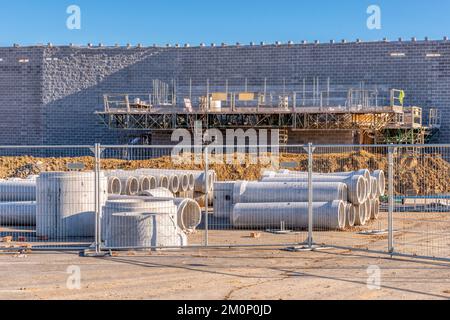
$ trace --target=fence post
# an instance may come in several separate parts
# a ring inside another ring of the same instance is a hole
[[[393,254],[394,250],[394,235],[393,225],[394,197],[394,157],[393,159],[394,153],[394,147],[388,147],[388,252]]]
[[[309,249],[310,248],[312,248],[313,244],[313,187],[312,183],[313,173],[313,148],[312,143],[309,143],[308,146],[308,238],[307,240]]]
[[[94,170],[95,174],[95,250],[96,254],[99,254],[101,249],[101,226],[100,217],[101,213],[100,202],[100,165],[101,151],[100,144],[96,143],[94,148],[95,160]]]
[[[208,235],[209,221],[208,222],[209,215],[209,207],[208,203],[209,201],[208,193],[209,187],[208,176],[209,166],[209,162],[208,155],[209,157],[208,150],[208,146],[205,146],[204,151],[205,167],[205,171],[204,175],[205,179],[205,219],[204,224],[205,228],[204,243],[206,248],[208,245],[208,241],[209,233]]]

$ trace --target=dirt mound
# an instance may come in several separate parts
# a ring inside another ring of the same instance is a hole
[[[439,154],[425,154],[407,153],[395,156],[394,175],[394,182],[396,193],[404,195],[432,195],[450,193],[450,164]],[[37,174],[42,171],[67,171],[68,163],[83,163],[86,170],[93,170],[95,161],[93,157],[37,158],[25,156],[21,157],[0,157],[0,178],[18,177],[23,178],[31,174]],[[345,171],[351,171],[363,168],[367,168],[372,170],[381,169],[387,172],[388,168],[387,156],[385,154],[362,151],[355,152],[314,154],[314,171],[326,173]],[[131,170],[141,168],[180,169],[203,170],[204,164],[199,165],[191,164],[175,164],[170,156],[165,156],[159,158],[140,160],[102,159],[101,164],[102,169],[116,169]],[[216,170],[219,180],[259,180],[262,169],[271,169],[271,165],[252,164],[250,157],[246,153],[244,165],[237,161],[237,154],[232,164],[211,163],[210,168]],[[290,163],[291,170],[307,171],[307,154],[292,154],[280,154],[279,163]]]

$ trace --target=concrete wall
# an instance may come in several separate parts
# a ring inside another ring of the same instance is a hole
[[[150,93],[152,78],[170,82],[173,78],[178,82],[178,101],[188,95],[188,82],[192,81],[194,95],[206,94],[206,79],[210,79],[211,91],[223,89],[227,78],[230,90],[242,90],[247,77],[248,91],[260,91],[266,77],[269,90],[281,90],[284,84],[287,90],[301,90],[303,78],[307,80],[310,89],[313,77],[319,77],[324,90],[326,78],[330,77],[333,89],[356,87],[363,81],[367,87],[376,86],[381,89],[402,88],[407,92],[406,104],[423,106],[427,115],[429,107],[439,107],[442,111],[443,125],[439,142],[450,142],[450,41],[420,41],[416,42],[387,42],[286,45],[171,48],[93,48],[59,47],[0,48],[0,108],[4,116],[1,122],[0,144],[25,144],[32,143],[61,144],[110,143],[117,142],[118,132],[111,131],[101,124],[93,113],[103,108],[102,97],[104,93]],[[427,58],[426,53],[440,53],[441,57]],[[405,57],[391,57],[392,52],[403,52]],[[29,63],[18,63],[21,58],[29,59]]]

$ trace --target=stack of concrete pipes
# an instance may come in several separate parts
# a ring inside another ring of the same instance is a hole
[[[17,179],[17,178],[5,180],[0,180],[0,226],[31,226],[36,224],[36,176],[31,176],[26,179]]]
[[[71,237],[93,237],[95,222],[95,176],[93,172],[46,172],[37,177],[33,176],[28,179],[13,179],[0,181],[0,226],[36,226],[36,236],[48,239],[60,239]],[[151,224],[146,218],[143,226],[150,226],[156,230],[142,233],[147,237],[151,234],[158,234],[158,244],[186,245],[186,237],[182,235],[192,232],[201,223],[201,208],[195,200],[187,198],[175,198],[173,193],[169,189],[153,186],[152,177],[143,177],[137,174],[140,189],[135,196],[122,196],[108,195],[107,189],[114,188],[115,181],[107,178],[102,171],[100,178],[100,206],[103,212],[109,212],[107,202],[120,203],[136,198],[147,203],[141,207],[151,209],[159,215]],[[114,232],[121,232],[128,227],[132,228],[136,222],[135,211],[129,212],[122,212],[117,221],[131,223],[123,226],[114,225]],[[135,182],[128,182],[127,190],[135,189]],[[131,181],[123,174],[114,177],[120,177],[119,181]],[[119,239],[127,238],[132,239],[130,235],[122,234]],[[118,238],[116,236],[108,238],[113,244]],[[175,228],[165,226],[169,220],[173,221],[167,225],[175,224]],[[191,184],[195,186],[195,180],[190,180]],[[170,235],[170,241],[163,240]],[[160,206],[161,202],[170,206]],[[108,230],[108,225],[104,225],[104,230]],[[131,234],[133,229],[127,229]]]
[[[263,173],[262,180],[255,182],[249,182],[245,181],[216,183],[214,214],[220,218],[229,218],[232,225],[239,228],[278,228],[281,224],[293,228],[307,228],[309,221],[308,203],[309,197],[308,174],[303,172],[280,171],[280,172],[267,171]],[[324,230],[341,230],[358,225],[365,225],[369,220],[378,218],[379,208],[379,197],[384,195],[385,189],[384,172],[376,171],[371,174],[367,169],[355,172],[328,174],[320,174],[314,173],[312,178],[313,212],[313,225],[315,229]]]
[[[386,185],[384,171],[378,170],[371,172],[367,169],[362,169],[357,171],[351,172],[321,173],[313,173],[312,178],[314,199],[319,191],[316,190],[316,186],[321,183],[331,186],[337,183],[344,183],[347,188],[347,198],[341,200],[345,201],[346,212],[345,227],[363,226],[371,220],[378,219],[379,213],[380,202],[379,198],[385,194]],[[261,181],[264,182],[287,182],[308,183],[308,172],[298,172],[286,170],[276,172],[270,171],[264,172]]]
[[[169,190],[178,197],[196,199],[202,206],[207,195],[212,202],[212,192],[214,184],[217,178],[215,171],[211,170],[206,175],[204,171],[186,170],[150,169],[138,169],[133,171],[117,170],[107,171],[106,174],[108,177],[108,192],[112,195],[128,195],[133,196],[146,191],[158,188],[165,188]]]

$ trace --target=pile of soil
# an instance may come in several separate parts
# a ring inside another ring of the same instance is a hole
[[[426,154],[404,153],[395,157],[394,173],[395,171],[394,183],[396,194],[409,195],[433,195],[450,193],[450,163],[445,160],[441,154]],[[23,178],[31,174],[38,174],[43,171],[67,171],[68,163],[84,163],[84,170],[93,170],[95,161],[93,157],[38,158],[26,156],[17,157],[0,157],[0,178]],[[387,173],[388,169],[387,155],[383,154],[364,151],[354,151],[356,152],[314,154],[314,171],[326,173],[334,172],[351,171],[363,168],[367,168],[371,170],[382,169]],[[250,156],[246,153],[244,164],[237,161],[237,155],[235,154],[234,164],[228,164],[212,163],[209,167],[217,172],[219,181],[234,180],[259,180],[262,169],[273,169],[270,164],[252,164]],[[174,164],[170,155],[158,158],[141,160],[102,159],[101,164],[102,169],[117,169],[130,170],[142,168],[181,169],[204,170],[204,164],[199,165],[193,164]],[[281,154],[279,158],[280,164],[289,163],[289,169],[307,171],[307,154]]]

